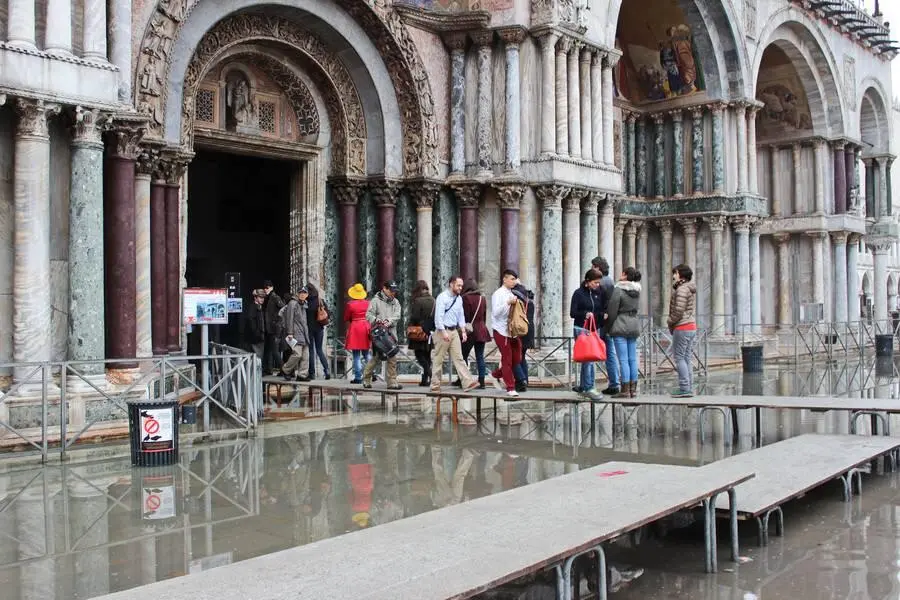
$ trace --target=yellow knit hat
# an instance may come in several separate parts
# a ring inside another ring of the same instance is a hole
[[[351,287],[348,291],[348,296],[353,299],[357,300],[361,300],[366,298],[367,294],[365,288],[361,283],[357,283]]]

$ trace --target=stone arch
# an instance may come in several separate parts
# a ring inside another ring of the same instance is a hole
[[[384,175],[438,175],[436,118],[429,80],[422,60],[410,35],[397,14],[382,3],[371,4],[357,0],[272,0],[266,4],[283,16],[299,16],[310,29],[329,34],[331,51],[349,65],[352,76],[369,80],[364,90],[357,86],[377,113],[375,128],[368,110],[369,142],[383,142],[383,148],[368,149],[368,163],[376,156],[385,156]],[[159,0],[143,36],[141,54],[136,64],[135,93],[139,110],[151,118],[151,135],[175,142],[181,129],[181,86],[188,59],[204,35],[222,16],[219,3],[190,0]],[[227,5],[229,13],[251,8],[259,4],[258,0],[234,0]]]
[[[754,94],[759,93],[755,86],[760,74],[764,53],[773,44],[787,56],[799,77],[809,104],[813,133],[822,136],[845,136],[845,97],[837,79],[837,64],[822,33],[816,24],[809,19],[807,15],[793,7],[788,7],[775,12],[769,19],[759,37],[760,42],[752,65]]]
[[[734,26],[741,21],[730,3],[719,0],[674,0],[684,13],[695,35],[694,41],[697,48],[707,85],[706,90],[709,97],[716,99],[725,99],[744,96],[753,88],[750,80],[747,56],[741,43],[742,33]],[[622,6],[624,2],[640,2],[644,0],[610,0],[605,37],[607,43],[610,47],[614,45]]]
[[[860,138],[863,143],[863,155],[874,154],[883,154],[889,152],[890,146],[890,139],[891,121],[889,117],[890,112],[885,101],[886,96],[880,83],[873,79],[867,79],[862,84],[866,86],[860,104]]]

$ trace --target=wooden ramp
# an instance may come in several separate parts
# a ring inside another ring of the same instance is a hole
[[[765,545],[768,540],[768,520],[774,513],[777,519],[776,534],[783,532],[783,517],[780,506],[789,501],[801,497],[811,490],[835,479],[842,480],[846,500],[852,494],[852,482],[855,476],[857,483],[857,492],[861,492],[861,476],[858,469],[878,457],[893,454],[900,446],[900,438],[846,435],[805,434],[723,459],[700,469],[723,465],[750,470],[756,473],[756,478],[737,487],[737,511],[740,518],[758,520],[760,544]],[[727,498],[720,498],[716,505],[717,510],[727,511],[731,507]]]
[[[704,504],[706,520],[707,571],[716,571],[714,497],[753,477],[752,472],[727,467],[703,469],[615,462],[379,526],[241,562],[228,567],[156,583],[102,597],[110,600],[167,599],[266,600],[299,599],[436,600],[468,598],[532,572],[551,567],[558,573],[558,599],[570,600],[572,594],[571,565],[576,557],[589,551],[598,551],[601,598],[606,598],[605,561],[601,543],[683,509]],[[733,537],[733,554],[738,551]]]

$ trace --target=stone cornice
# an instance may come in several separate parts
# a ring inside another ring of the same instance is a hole
[[[427,30],[436,33],[442,33],[480,29],[488,27],[491,19],[490,11],[484,10],[466,11],[440,12],[403,4],[394,4],[394,8],[405,24]]]

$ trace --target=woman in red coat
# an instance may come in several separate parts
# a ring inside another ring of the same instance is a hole
[[[356,384],[362,383],[363,355],[369,353],[371,345],[370,338],[370,326],[365,316],[370,302],[366,299],[367,293],[362,284],[357,283],[348,290],[348,295],[351,299],[347,302],[344,312],[344,319],[348,323],[345,346],[346,350],[352,352],[354,377],[351,383]]]

